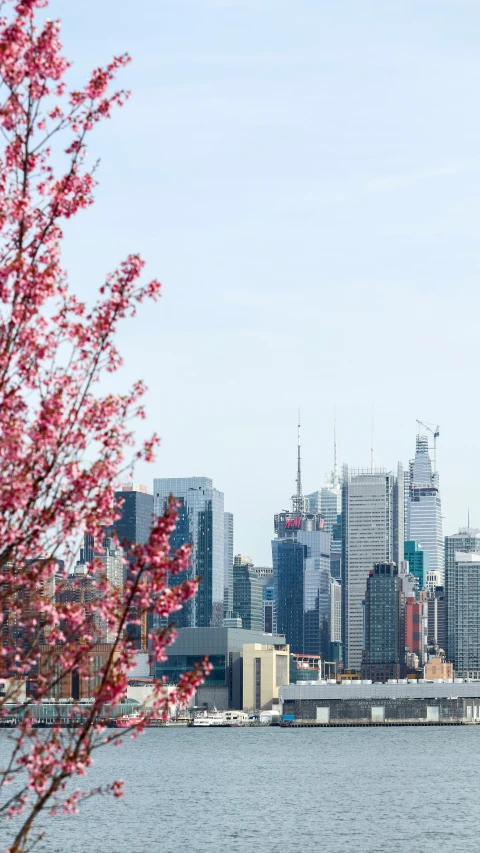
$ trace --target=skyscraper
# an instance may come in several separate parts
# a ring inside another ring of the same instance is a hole
[[[275,592],[273,583],[270,585],[266,585],[262,587],[263,620],[263,629],[264,633],[270,633],[275,634],[277,633],[276,620],[276,615]]]
[[[427,642],[430,647],[434,647],[436,653],[442,655],[446,650],[446,599],[444,587],[438,587],[424,591],[422,599],[426,602],[428,612],[427,635]]]
[[[84,546],[80,552],[80,558],[75,568],[75,574],[79,576],[87,575],[87,563],[91,562],[95,559],[103,564],[102,570],[105,574],[108,581],[116,588],[122,588],[124,584],[124,577],[126,569],[125,562],[126,552],[120,547],[115,544],[113,537],[109,535],[105,535],[100,543],[93,543],[93,536],[84,535]]]
[[[192,544],[192,556],[191,565],[185,574],[187,578],[202,577],[197,593],[175,616],[175,622],[180,627],[198,627],[223,626],[224,596],[225,549],[224,544],[225,527],[224,510],[224,494],[213,488],[212,480],[204,477],[193,477],[189,478],[163,478],[154,480],[154,511],[156,516],[161,514],[170,494],[176,497],[180,505],[177,526],[171,539],[172,549],[188,543]],[[177,575],[177,581],[182,580],[182,575]]]
[[[409,573],[417,578],[419,590],[425,589],[429,565],[427,552],[423,551],[417,542],[408,540],[404,544],[404,559],[409,563]]]
[[[231,615],[233,603],[233,562],[234,558],[233,554],[234,550],[234,521],[233,514],[225,511],[224,516],[224,617]]]
[[[342,606],[341,585],[336,579],[332,577],[330,591],[330,656],[331,660],[342,660]]]
[[[405,599],[396,565],[392,562],[383,562],[375,565],[368,575],[365,596],[365,646],[362,667],[362,677],[376,681],[386,681],[390,678],[403,678],[405,673]]]
[[[453,559],[449,563],[446,573],[447,589],[447,654],[457,676],[480,679],[480,552],[455,551]]]
[[[375,564],[382,562],[394,562],[398,565],[403,558],[404,538],[404,518],[403,469],[399,462],[396,475],[381,469],[349,471],[348,466],[344,467],[342,490],[342,626],[344,661],[347,668],[359,671],[362,663],[363,633],[363,602],[365,595],[367,579]]]
[[[254,570],[252,561],[247,557],[236,555],[234,559],[233,572],[233,617],[240,617],[242,621],[242,627],[251,630],[263,631],[263,611],[262,596],[263,586],[261,578]]]
[[[423,667],[427,660],[428,615],[428,607],[426,602],[422,600],[417,601],[414,597],[405,597],[405,649],[409,654],[418,656],[418,666]]]
[[[293,653],[329,655],[330,579],[330,536],[325,532],[323,516],[306,510],[306,501],[302,493],[300,447],[300,428],[299,424],[297,456],[297,488],[292,500],[292,512],[283,512],[276,515],[274,525],[277,538],[272,541],[272,550],[277,626],[277,630],[285,635]]]
[[[460,560],[456,558],[462,555],[473,554],[480,558],[480,530],[468,527],[459,529],[458,533],[445,537],[445,626],[447,659],[453,663],[456,672],[463,671],[463,666],[469,657],[466,648],[469,641],[466,630],[469,623],[476,618],[475,610],[475,589],[478,582],[477,571],[478,567],[475,560],[471,565],[467,565],[466,559]],[[475,634],[469,639],[473,646],[476,641]],[[468,582],[471,586],[471,595],[468,594]],[[462,577],[462,571],[466,571],[465,578]],[[457,669],[457,665],[462,667],[461,671]],[[463,609],[468,606],[468,611]]]
[[[444,544],[442,532],[442,526],[441,503],[438,472],[433,470],[429,453],[427,436],[418,434],[416,438],[416,446],[415,459],[410,462],[408,475],[405,486],[406,526],[406,539],[420,543],[423,551],[428,555],[429,573],[439,573],[435,576],[437,585],[443,585],[444,579]]]
[[[153,495],[149,494],[145,486],[134,482],[123,484],[121,488],[115,492],[115,498],[122,501],[121,516],[109,529],[114,531],[121,545],[125,549],[125,553],[128,560],[132,560],[130,548],[138,544],[142,545],[147,543],[152,529],[154,517],[154,502]],[[144,612],[138,613],[139,625],[135,618],[127,627],[128,635],[135,643],[137,647],[146,650],[148,645],[148,635],[154,625],[154,615]]]
[[[467,527],[460,528],[457,534],[453,534],[445,537],[445,569],[446,573],[453,568],[455,560],[455,552],[474,553],[480,553],[480,530],[474,528]]]
[[[126,568],[126,554],[124,550],[116,545],[111,536],[104,536],[101,545],[95,547],[92,536],[85,536],[85,544],[81,552],[81,557],[75,567],[75,583],[71,582],[65,585],[66,597],[58,599],[65,601],[81,601],[86,602],[93,599],[96,593],[93,583],[94,578],[87,573],[87,563],[95,559],[102,564],[102,571],[110,584],[118,589],[123,587]],[[101,632],[100,641],[108,643],[114,642],[117,631],[116,627],[107,624],[107,620],[99,617],[96,612],[93,619],[97,629]]]
[[[153,523],[154,501],[153,496],[147,493],[146,487],[136,483],[127,483],[115,492],[115,499],[122,499],[121,518],[114,523],[113,528],[121,545],[128,551],[128,545],[146,544],[149,538]]]

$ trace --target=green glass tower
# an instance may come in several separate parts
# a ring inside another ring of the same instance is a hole
[[[263,604],[262,597],[263,587],[261,579],[255,572],[251,560],[240,555],[235,555],[233,570],[233,616],[242,618],[242,627],[245,629],[263,631]]]
[[[429,557],[427,552],[422,550],[421,546],[415,541],[409,540],[404,542],[404,558],[409,564],[409,572],[418,579],[418,589],[426,589],[427,574],[429,569]]]

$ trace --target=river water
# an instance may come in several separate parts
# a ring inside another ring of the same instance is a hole
[[[275,853],[322,851],[326,853],[402,853],[406,851],[454,853],[478,850],[480,822],[480,727],[410,728],[299,729],[261,728],[203,729],[153,729],[119,747],[111,747],[99,756],[89,776],[92,785],[123,777],[126,781],[126,796],[118,801],[103,796],[84,803],[78,816],[46,819],[47,839],[34,849],[55,853]],[[4,849],[9,839],[4,837],[0,849]]]

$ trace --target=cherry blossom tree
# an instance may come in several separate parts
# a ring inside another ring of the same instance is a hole
[[[172,552],[168,540],[177,520],[174,500],[155,523],[148,544],[131,547],[123,585],[113,586],[98,556],[87,567],[85,577],[72,576],[83,532],[101,542],[102,532],[120,516],[113,496],[121,474],[132,458],[151,461],[159,439],[154,436],[139,448],[134,443],[133,420],[146,417],[141,401],[145,388],[139,381],[125,394],[102,393],[101,376],[118,370],[122,362],[114,341],[119,322],[135,315],[137,303],[160,296],[158,281],[142,282],[143,260],[130,254],[99,287],[98,301],[90,307],[70,289],[61,256],[63,222],[93,203],[96,170],[86,164],[86,142],[95,125],[125,103],[129,93],[111,88],[117,73],[130,62],[125,54],[94,70],[84,87],[69,92],[65,80],[69,67],[59,39],[59,23],[45,17],[46,0],[0,0],[0,367],[0,675],[6,679],[0,709],[4,722],[16,713],[17,726],[0,732],[0,818],[8,820],[2,838],[11,830],[9,853],[24,853],[39,836],[34,824],[41,811],[75,813],[82,798],[108,790],[116,797],[122,794],[122,783],[116,780],[103,790],[78,787],[97,750],[119,737],[120,731],[105,727],[106,709],[116,709],[124,696],[135,653],[131,628],[147,615],[158,617],[149,638],[152,659],[164,661],[166,648],[176,637],[169,617],[196,592],[197,581],[176,578],[189,564],[189,547]],[[51,696],[69,673],[88,680],[95,646],[108,630],[109,653],[97,677],[91,705],[72,707],[68,728],[56,724],[40,733],[36,728],[31,705]],[[152,717],[166,718],[169,699],[184,705],[210,668],[203,660],[178,685],[169,698],[164,684],[156,683],[154,703],[133,730],[134,737]],[[29,687],[26,698],[21,697],[24,683]],[[88,582],[89,596],[81,591]]]

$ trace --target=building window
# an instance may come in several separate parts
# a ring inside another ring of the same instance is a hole
[[[286,655],[280,655],[276,654],[276,687],[287,685],[289,682],[287,672],[287,660],[288,660]]]
[[[254,661],[255,701],[255,707],[258,711],[261,707],[261,658],[255,658]]]

